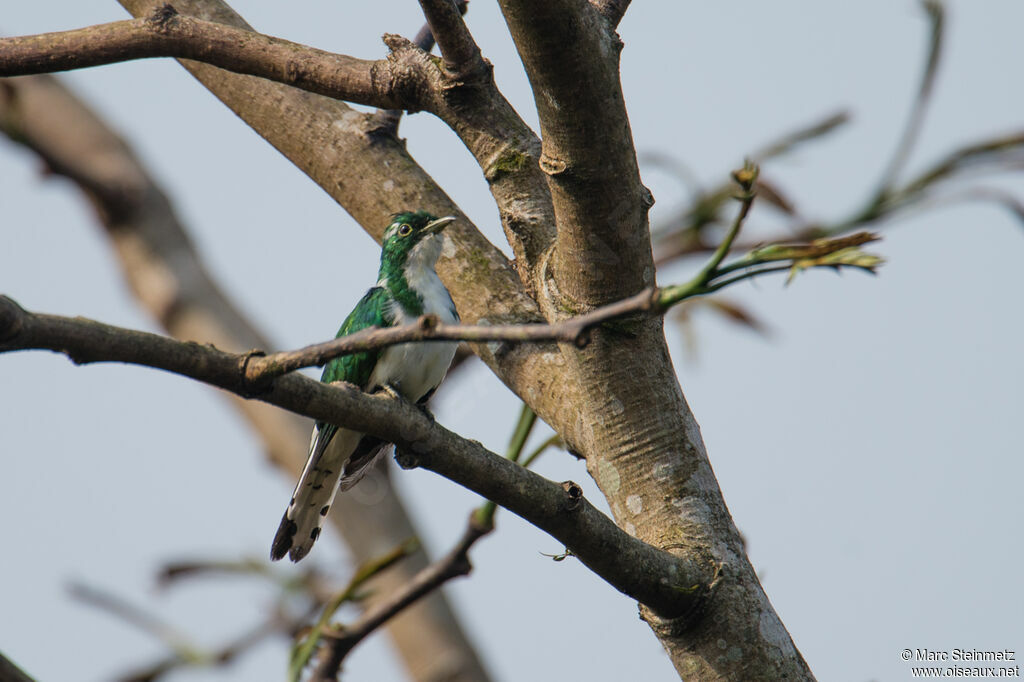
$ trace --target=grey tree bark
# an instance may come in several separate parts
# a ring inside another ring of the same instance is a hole
[[[467,33],[449,21],[441,44],[444,60],[427,60],[395,36],[388,39],[392,64],[416,58],[427,80],[401,81],[412,69],[372,72],[383,93],[423,107],[447,121],[475,156],[491,186],[517,260],[514,266],[463,219],[451,236],[455,247],[438,268],[465,322],[555,321],[634,294],[656,281],[647,216],[652,199],[640,181],[618,74],[619,39],[614,28],[627,2],[501,0],[501,6],[533,88],[542,126],[538,140],[493,89],[488,67],[469,46]],[[687,405],[670,360],[660,317],[640,316],[596,330],[587,348],[550,344],[476,344],[473,351],[581,456],[612,508],[616,523],[630,534],[699,568],[693,588],[709,592],[698,610],[641,610],[682,677],[689,680],[814,679],[757,580],[712,472],[696,420]],[[414,205],[441,215],[460,215],[458,209],[393,138],[380,132],[372,116],[357,113],[339,101],[192,61],[182,64],[228,106],[329,193],[377,239],[389,213]],[[245,28],[240,18],[218,0],[182,0],[176,8],[184,14]],[[309,89],[302,66],[287,63],[279,79]],[[148,0],[120,0],[136,17],[151,16],[156,4]],[[443,2],[422,2],[436,32],[446,16]],[[379,187],[393,188],[383,197]]]

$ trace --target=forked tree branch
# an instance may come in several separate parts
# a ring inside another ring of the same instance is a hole
[[[384,36],[391,53],[387,59],[368,60],[332,53],[218,22],[182,15],[170,3],[160,6],[146,17],[57,33],[0,39],[0,76],[15,76],[60,71],[153,57],[186,58],[240,74],[252,75],[336,99],[389,110],[430,111],[453,129],[478,161],[501,212],[503,226],[517,258],[527,265],[535,263],[554,237],[549,191],[535,161],[540,155],[540,142],[494,86],[490,64],[483,60],[454,3],[434,0],[424,3],[425,14],[437,25],[453,56],[446,63],[452,70],[438,68],[421,47],[397,35]],[[377,119],[376,132],[393,132],[393,116]],[[535,288],[530,268],[524,266],[521,276],[530,289]]]
[[[458,73],[464,66],[475,67],[482,61],[481,52],[462,18],[462,13],[454,0],[420,0],[420,4],[434,38],[444,59],[445,68]]]
[[[403,112],[399,109],[379,109],[373,116],[378,125],[375,134],[386,135],[397,138],[399,125]],[[431,26],[427,22],[419,30],[412,42],[418,48],[426,53],[430,53],[436,43]],[[457,7],[459,13],[464,15],[468,8],[468,0],[458,0]]]
[[[77,364],[109,361],[147,366],[169,371],[326,422],[354,428],[396,444],[402,467],[420,467],[433,471],[501,505],[561,541],[569,551],[609,584],[664,617],[675,618],[694,612],[709,594],[718,567],[668,553],[630,536],[585,499],[579,486],[573,482],[553,483],[442,427],[409,403],[383,395],[368,395],[349,384],[324,384],[297,374],[285,375],[255,396],[243,373],[249,354],[226,353],[215,348],[107,325],[84,319],[30,313],[6,297],[0,297],[0,352],[43,348],[65,354]]]
[[[413,603],[441,587],[445,583],[457,577],[468,575],[473,568],[469,558],[469,551],[476,542],[493,530],[493,526],[481,525],[477,520],[475,514],[471,514],[464,532],[457,544],[443,557],[423,569],[410,581],[363,613],[355,623],[323,632],[324,643],[319,663],[309,682],[328,682],[336,680],[341,665],[347,655],[366,637]]]
[[[654,200],[641,183],[631,131],[620,82],[618,57],[622,44],[599,11],[586,0],[498,0],[530,82],[540,122],[543,151],[540,166],[548,178],[557,225],[556,247],[550,262],[559,296],[571,307],[583,309],[628,297],[654,282],[654,273],[646,212]],[[580,268],[581,260],[589,266]]]

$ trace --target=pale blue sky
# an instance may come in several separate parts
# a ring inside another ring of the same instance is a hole
[[[1024,363],[1021,354],[1022,228],[1005,211],[975,204],[919,215],[888,226],[878,250],[889,262],[878,275],[810,273],[784,289],[780,279],[736,287],[729,295],[755,311],[773,330],[767,340],[702,315],[698,320],[699,358],[689,361],[679,332],[668,334],[684,391],[700,423],[719,482],[774,606],[820,680],[910,680],[902,648],[1024,648],[1024,597],[1019,587]],[[71,602],[63,586],[75,579],[120,593],[209,642],[221,642],[255,619],[268,598],[259,586],[216,581],[154,595],[152,573],[168,558],[265,556],[293,482],[266,465],[258,443],[214,390],[160,372],[107,365],[76,367],[55,354],[25,353],[0,357],[0,514],[9,519],[0,600],[0,648],[41,680],[98,680],[159,655],[160,645],[107,616]],[[677,155],[710,186],[772,136],[844,107],[855,117],[843,131],[765,168],[812,216],[834,217],[857,205],[888,158],[915,89],[925,43],[925,22],[916,2],[651,3],[637,0],[622,24],[624,84],[638,150]],[[284,347],[327,339],[375,276],[377,248],[329,198],[170,61],[147,61],[71,73],[66,80],[122,131],[172,196],[211,268],[244,309]],[[555,564],[539,554],[562,549],[547,536],[503,512],[497,532],[474,548],[475,573],[447,589],[497,679],[671,680],[672,667],[631,603],[572,560]],[[154,329],[130,297],[86,203],[65,182],[41,179],[36,159],[5,142],[0,143],[0,289],[29,309],[90,317],[130,327]],[[950,2],[948,40],[932,110],[909,169],[919,169],[959,144],[1022,128],[1024,92],[1018,87],[1024,5],[1013,0]],[[421,22],[416,2],[249,2],[233,4],[258,30],[362,57],[383,56],[382,32],[415,33]],[[475,162],[443,125],[422,113],[401,124],[411,151],[494,242],[501,242],[496,212]],[[440,422],[501,451],[516,417],[516,400],[479,366],[453,379],[434,406]],[[395,476],[435,554],[457,539],[475,496],[425,471]],[[529,90],[494,4],[477,0],[467,18],[507,96],[533,125]],[[7,35],[55,30],[124,18],[115,1],[20,3],[1,20]],[[287,647],[279,642],[223,671],[176,676],[193,680],[279,679]],[[383,637],[375,637],[352,655],[348,679],[402,680]],[[643,175],[656,196],[654,219],[671,213],[683,196],[673,179],[648,168]],[[537,469],[554,480],[574,479],[600,500],[583,467],[566,455],[551,455]],[[343,548],[326,535],[310,559],[343,575]],[[658,275],[662,284],[684,279],[688,269],[676,266]],[[1024,197],[1019,174],[999,183]],[[755,209],[752,226],[768,220]]]

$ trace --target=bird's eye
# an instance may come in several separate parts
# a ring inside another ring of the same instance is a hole
[[[404,223],[399,226],[398,231],[399,236],[408,236],[412,231],[412,227],[408,224]]]

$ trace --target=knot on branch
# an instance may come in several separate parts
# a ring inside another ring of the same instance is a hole
[[[382,40],[389,49],[391,53],[390,57],[397,57],[397,53],[406,50],[418,50],[418,47],[410,40],[398,34],[386,33],[382,35]]]
[[[566,173],[570,167],[567,162],[556,157],[551,156],[546,153],[542,153],[539,163],[540,169],[546,174],[550,176],[557,176]]]
[[[649,188],[641,184],[641,203],[644,210],[649,210],[655,203],[655,197]]]
[[[152,27],[159,32],[166,32],[170,27],[175,18],[179,16],[179,12],[169,3],[165,3],[155,8],[148,20]]]
[[[417,321],[419,330],[425,335],[429,335],[436,330],[441,321],[436,314],[431,313],[420,316]]]
[[[421,50],[415,43],[400,35],[387,33],[383,37],[383,41],[390,50],[386,61],[376,63],[371,68],[371,79],[376,90],[383,93],[391,93],[403,109],[411,113],[428,108],[426,104],[430,103],[432,97],[426,65],[439,59]]]
[[[421,464],[421,459],[418,453],[409,448],[401,448],[396,446],[394,456],[396,464],[403,470],[409,470],[419,468]]]
[[[714,561],[712,574],[707,582],[693,585],[689,587],[680,587],[679,591],[688,594],[692,597],[689,607],[682,613],[670,616],[663,616],[643,604],[639,604],[639,615],[660,637],[679,637],[699,624],[707,612],[711,601],[722,581],[724,573],[724,564]]]
[[[244,391],[245,397],[252,397],[265,392],[276,375],[272,372],[267,372],[265,367],[261,364],[252,362],[254,358],[261,358],[266,356],[265,351],[258,349],[251,349],[241,356],[238,362],[239,368],[240,383]]]
[[[452,105],[458,106],[469,97],[469,91],[481,88],[487,88],[493,84],[493,65],[489,60],[478,55],[477,59],[458,64],[452,64],[446,60],[440,61],[440,90],[443,97]]]
[[[25,311],[13,300],[6,296],[0,295],[0,342],[10,339],[18,335],[22,327],[22,321]]]
[[[560,484],[565,494],[563,499],[564,509],[570,512],[577,510],[584,500],[583,491],[579,485],[572,481],[566,481]]]
[[[592,340],[592,328],[584,326],[585,327],[580,328],[572,340],[577,349],[583,350]]]
[[[294,85],[299,85],[310,80],[311,71],[306,62],[300,58],[294,58],[288,60],[285,66],[285,78],[288,83]]]

